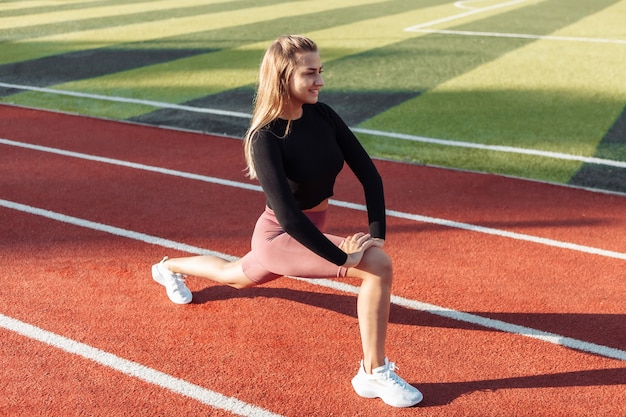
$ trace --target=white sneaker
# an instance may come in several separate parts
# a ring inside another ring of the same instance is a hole
[[[172,302],[178,304],[186,304],[192,302],[192,294],[188,287],[185,284],[183,275],[171,272],[170,270],[165,267],[164,262],[168,258],[166,256],[162,261],[152,266],[152,276],[154,280],[165,287],[167,295]]]
[[[409,384],[394,372],[397,368],[394,363],[385,358],[385,365],[377,368],[373,369],[372,374],[367,374],[361,361],[359,370],[357,374],[352,380],[352,384],[357,394],[366,398],[380,398],[387,404],[394,407],[410,407],[422,401],[423,397],[422,393],[414,387]]]

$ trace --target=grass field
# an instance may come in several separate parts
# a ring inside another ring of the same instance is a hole
[[[472,0],[456,2],[437,0],[208,1],[197,0],[129,1],[0,1],[0,102],[25,106],[241,137],[247,125],[260,57],[269,42],[282,33],[301,33],[311,36],[321,48],[326,85],[321,97],[341,113],[372,154],[377,157],[562,183],[626,193],[626,26],[626,0]]]

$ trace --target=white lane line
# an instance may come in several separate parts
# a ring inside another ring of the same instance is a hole
[[[0,327],[37,341],[41,342],[59,349],[68,353],[82,357],[127,375],[198,401],[209,406],[225,410],[237,415],[251,417],[279,417],[279,415],[254,405],[246,403],[233,397],[229,397],[219,393],[129,360],[121,358],[113,354],[91,346],[56,334],[0,313]]]
[[[595,255],[623,260],[626,260],[626,253],[613,251],[546,238],[487,227],[449,220],[391,210],[387,210],[387,216],[392,217],[405,219],[423,223],[436,224],[442,226],[464,230],[533,243]],[[330,200],[332,204],[338,206],[363,211],[367,210],[365,205],[351,203],[334,200]]]
[[[0,144],[18,147],[70,157],[97,162],[157,173],[206,182],[227,186],[257,191],[262,191],[261,187],[256,185],[233,181],[215,177],[212,177],[175,170],[115,159],[70,151],[44,146],[37,145],[0,138]]]
[[[626,351],[575,339],[548,332],[484,317],[447,308],[402,297],[392,295],[391,299],[393,304],[413,310],[421,311],[440,316],[457,321],[474,324],[479,326],[540,340],[549,343],[610,358],[626,361]],[[318,285],[358,295],[359,288],[340,281],[300,278],[294,278],[314,285]]]
[[[496,330],[541,340],[545,342],[610,358],[626,361],[626,351],[621,350],[575,339],[523,326],[508,323],[446,308],[397,296],[392,296],[392,303],[410,309],[429,313],[458,321],[465,322]],[[141,233],[70,216],[18,203],[0,199],[0,206],[22,212],[81,227],[104,232],[154,245],[175,249],[194,254],[209,254],[233,261],[239,258],[225,254]],[[338,281],[319,279],[292,278],[305,281],[313,285],[325,287],[357,295],[360,288]]]
[[[138,232],[128,230],[67,215],[6,200],[0,198],[0,207],[3,207],[30,214],[77,226],[139,241],[163,247],[190,253],[215,256],[224,257],[224,254],[177,242]],[[232,258],[228,260],[234,260],[237,258]]]
[[[626,45],[626,40],[622,39],[593,38],[583,37],[556,36],[550,35],[537,35],[531,34],[509,33],[489,32],[473,31],[447,30],[425,29],[414,29],[413,32],[420,33],[431,33],[455,35],[468,36],[490,37],[511,38],[531,39],[538,40],[558,41],[569,42],[599,43],[618,44],[622,44]]]
[[[463,19],[463,18],[485,12],[507,7],[526,2],[528,0],[513,0],[508,2],[500,3],[486,7],[472,9],[466,12],[461,13],[430,21],[419,24],[405,28],[404,31],[409,32],[443,23],[447,23],[456,20]]]
[[[496,236],[570,250],[617,259],[626,260],[626,253],[617,252],[603,249],[524,234],[448,220],[393,210],[387,210],[387,216],[433,224]],[[55,148],[4,139],[0,137],[0,144],[19,147],[39,151],[119,166],[189,179],[236,188],[262,192],[262,188],[257,185],[175,170],[86,154]],[[366,211],[365,205],[331,199],[330,204],[359,211]]]
[[[354,132],[367,134],[381,137],[385,137],[444,146],[468,148],[490,151],[512,153],[564,160],[577,161],[609,166],[626,167],[626,162],[553,152],[522,148],[504,146],[486,145],[478,143],[432,138],[414,135],[351,127]],[[214,109],[152,101],[112,96],[108,96],[29,86],[23,85],[11,84],[0,82],[0,87],[70,96],[115,102],[147,105],[158,108],[166,108],[199,113],[250,119],[251,115],[247,113],[235,112]]]

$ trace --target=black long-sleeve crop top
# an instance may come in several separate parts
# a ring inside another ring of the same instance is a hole
[[[287,120],[278,119],[259,131],[252,139],[252,156],[258,179],[266,195],[267,204],[274,212],[282,228],[295,239],[317,254],[339,266],[346,262],[348,255],[332,243],[319,231],[302,211],[314,207],[333,195],[335,181],[345,161],[363,186],[368,214],[369,232],[374,238],[385,238],[386,228],[384,194],[382,180],[373,162],[352,132],[338,115],[326,104],[320,102],[310,105],[304,105],[301,118],[291,121],[290,131],[285,135]]]

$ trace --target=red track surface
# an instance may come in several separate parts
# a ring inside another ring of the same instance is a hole
[[[243,402],[284,416],[626,416],[626,368],[624,360],[586,352],[397,305],[392,306],[388,355],[401,366],[400,375],[424,391],[425,401],[413,409],[391,409],[380,401],[357,398],[349,384],[361,357],[353,294],[286,278],[262,287],[237,291],[191,277],[187,281],[194,294],[194,304],[179,307],[169,302],[162,288],[151,280],[149,267],[164,255],[177,256],[183,252],[0,205],[1,314],[136,363]],[[552,333],[626,353],[626,271],[624,259],[390,216],[387,248],[397,268],[394,295]],[[9,145],[0,143],[0,199],[236,256],[246,254],[252,227],[265,202],[259,192]],[[449,220],[626,254],[626,198],[507,178],[376,161],[385,180],[388,210]],[[228,412],[13,331],[0,326],[0,416],[107,416],[234,415]],[[245,183],[241,146],[238,140],[3,106],[0,110],[0,138]],[[334,206],[331,211],[331,232],[345,234],[364,229],[364,212]],[[336,190],[336,200],[362,203],[359,187],[349,175],[342,175]]]

